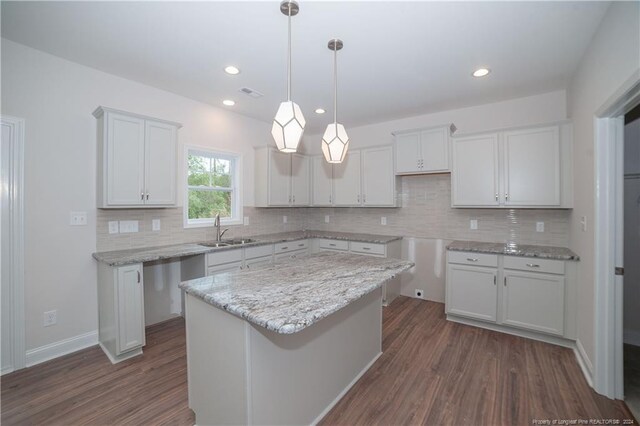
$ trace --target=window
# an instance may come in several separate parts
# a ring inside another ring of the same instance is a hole
[[[234,154],[224,153],[188,148],[186,153],[187,187],[185,206],[185,227],[213,226],[215,216],[219,213],[223,224],[240,224],[242,215],[241,198],[239,192],[239,173],[241,156]]]

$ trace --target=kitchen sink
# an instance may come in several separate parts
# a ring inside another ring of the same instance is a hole
[[[248,239],[239,239],[225,240],[222,242],[227,243],[230,245],[241,245],[251,243],[255,241],[256,240],[252,239],[246,238]]]
[[[224,247],[232,245],[226,242],[205,242],[199,244],[208,247]]]
[[[219,247],[225,247],[239,245],[247,244],[256,241],[252,239],[234,239],[232,240],[224,240],[220,242],[205,242],[200,244],[204,246],[216,248]]]

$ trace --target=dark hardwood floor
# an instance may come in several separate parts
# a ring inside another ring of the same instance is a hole
[[[571,350],[563,348],[445,321],[442,304],[401,297],[384,310],[383,355],[323,420],[323,424],[452,424],[493,425],[506,424],[531,425],[533,419],[630,419],[630,414],[621,402],[609,400],[596,394],[588,387]],[[184,324],[182,318],[147,328],[147,343],[143,356],[112,366],[98,346],[1,377],[1,425],[155,425],[159,424],[192,425],[195,417],[187,405],[187,386]]]

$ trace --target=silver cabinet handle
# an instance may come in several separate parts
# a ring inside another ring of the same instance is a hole
[[[371,248],[369,247],[363,247],[363,250],[371,250]]]
[[[476,262],[480,259],[476,258],[468,258],[465,260],[472,262]]]
[[[302,243],[298,244],[299,247],[303,247],[304,245],[304,243]]]
[[[499,197],[498,199],[499,196],[497,192],[495,195],[495,200],[498,201]]]
[[[506,202],[509,198],[508,193],[505,193],[505,200]]]
[[[494,285],[497,285],[497,279],[496,275],[494,275],[494,279],[493,282],[494,280]]]
[[[144,192],[141,192],[141,200],[144,201]]]
[[[332,197],[330,194],[329,199],[329,204],[333,203],[332,202]]]
[[[293,201],[295,204],[295,195],[293,195]]]
[[[141,276],[140,271],[137,271],[137,283],[140,283],[141,281]]]
[[[335,247],[336,245],[337,244],[330,243],[329,246]]]
[[[527,263],[526,266],[534,268],[539,268],[540,266],[539,264]]]
[[[282,247],[281,250],[285,250],[288,249],[288,246],[284,246],[286,247]]]
[[[147,193],[146,196],[146,200],[149,200],[149,193]]]
[[[358,193],[357,197],[357,201],[359,204],[360,200],[360,196]]]
[[[366,195],[363,195],[363,202],[366,203]]]
[[[506,288],[507,284],[507,278],[505,275],[504,280],[504,285]]]

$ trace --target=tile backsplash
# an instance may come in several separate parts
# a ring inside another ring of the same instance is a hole
[[[413,237],[501,242],[513,241],[522,244],[536,244],[568,247],[570,210],[528,209],[454,209],[450,207],[450,174],[406,176],[401,178],[401,191],[398,195],[402,208],[265,208],[245,207],[243,215],[249,217],[249,225],[230,226],[226,236],[233,237],[309,229],[372,233]],[[183,209],[179,208],[165,209],[97,210],[97,251],[105,251],[211,240],[215,237],[214,228],[183,228]],[[139,233],[108,234],[108,221],[139,220]],[[161,219],[161,231],[152,231],[152,219]],[[470,230],[469,224],[472,219],[478,220],[478,230]],[[536,222],[544,222],[545,232],[536,232]],[[381,225],[381,217],[386,217],[387,225]],[[325,223],[325,215],[330,216],[330,223]],[[283,215],[287,215],[287,224],[283,223]]]

